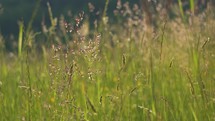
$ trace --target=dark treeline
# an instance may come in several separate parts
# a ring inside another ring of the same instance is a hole
[[[103,10],[105,5],[106,0],[41,0],[40,5],[37,16],[34,21],[33,26],[34,30],[40,30],[41,26],[41,20],[45,20],[47,24],[50,24],[49,19],[47,7],[47,2],[49,2],[51,6],[54,17],[58,17],[62,15],[68,16],[69,10],[73,14],[75,14],[81,11],[83,11],[88,14],[89,13],[88,4],[88,3],[92,3],[95,7],[95,11],[93,12],[98,12],[102,13]],[[18,31],[18,25],[17,23],[20,19],[24,21],[26,26],[29,21],[37,0],[4,0],[0,2],[0,10],[1,8],[0,17],[0,31],[3,35],[7,36],[11,34],[17,35]],[[122,2],[121,3],[129,2],[130,4],[131,5],[136,3],[141,9],[146,16],[150,25],[153,20],[152,15],[157,13],[156,12],[156,5],[161,4],[168,12],[171,11],[171,6],[178,4],[178,0],[129,0],[120,0]],[[195,0],[195,9],[196,13],[200,12],[206,8],[207,8],[207,4],[214,4],[214,0]],[[110,18],[113,14],[113,10],[116,9],[117,3],[119,0],[111,0],[109,2],[108,11],[107,11]],[[189,0],[181,0],[183,4],[184,10],[189,9]],[[95,19],[93,17],[98,17],[101,15],[95,16],[92,15],[90,19]]]
[[[61,15],[68,16],[68,13],[75,14],[79,13],[81,11],[85,11],[83,12],[88,13],[88,3],[92,3],[95,7],[95,11],[100,11],[101,13],[103,9],[105,4],[105,0],[54,0],[41,0],[39,9],[36,17],[33,24],[35,30],[36,29],[37,30],[41,28],[41,21],[45,19],[46,23],[49,24],[49,17],[48,13],[47,2],[49,2],[51,6],[54,17],[58,17]],[[23,20],[26,26],[29,21],[37,1],[38,0],[5,0],[0,2],[1,6],[3,10],[0,15],[0,32],[4,35],[17,34],[18,32],[18,24],[17,24],[19,20]],[[110,1],[109,8],[111,8],[107,10],[111,13],[111,10],[113,10],[116,3],[116,1],[114,0],[115,1]]]

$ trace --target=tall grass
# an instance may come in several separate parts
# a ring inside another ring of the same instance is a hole
[[[121,26],[107,22],[107,26],[101,35],[97,31],[92,35],[84,37],[73,34],[74,38],[65,44],[48,41],[50,48],[46,47],[48,45],[42,45],[43,55],[34,48],[34,44],[32,48],[28,48],[22,50],[23,60],[21,61],[15,57],[6,56],[4,49],[2,49],[0,57],[1,62],[0,75],[0,120],[82,120],[101,120],[108,121],[112,120],[116,121],[133,120],[137,121],[148,120],[160,121],[189,120],[201,121],[204,120],[213,121],[215,118],[214,84],[214,70],[215,66],[214,61],[214,38],[212,29],[215,27],[215,22],[211,18],[205,21],[204,27],[200,26],[202,21],[197,16],[192,26],[186,25],[181,22],[167,21],[158,26],[157,30],[153,33],[143,31],[142,26],[135,26],[131,25]],[[46,39],[61,38],[55,22],[49,28],[56,28],[49,31],[52,37]],[[24,35],[31,38],[35,38],[34,34]],[[51,10],[49,6],[49,13],[51,17]],[[50,21],[54,20],[52,16]],[[209,42],[208,38],[211,38]]]

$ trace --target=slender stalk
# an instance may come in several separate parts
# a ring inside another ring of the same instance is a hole
[[[41,0],[37,0],[37,3],[36,4],[33,12],[30,20],[28,24],[26,32],[27,34],[27,36],[32,28],[32,25],[35,19],[39,9]]]
[[[160,62],[162,59],[163,47],[164,35],[167,22],[166,20],[162,29],[162,37],[160,45]]]
[[[19,32],[18,45],[18,56],[20,57],[22,54],[22,50],[23,36],[23,30],[24,26],[23,21],[19,21],[18,26],[19,24]]]
[[[185,19],[183,7],[182,1],[180,0],[178,0],[178,3],[181,16],[183,20]]]
[[[27,55],[26,60],[27,70],[28,84],[29,88],[28,95],[28,120],[31,121],[31,115],[32,111],[31,113],[32,98],[32,89],[31,84],[32,86],[31,81],[30,73],[30,69],[29,64],[30,66],[29,61],[29,51],[27,47]]]
[[[195,11],[195,7],[194,3],[195,5],[195,0],[190,0],[190,8],[193,15]]]

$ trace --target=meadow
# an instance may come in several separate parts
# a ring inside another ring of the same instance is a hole
[[[156,27],[144,24],[144,20],[133,12],[131,16],[125,18],[117,24],[111,24],[104,10],[102,20],[95,24],[95,29],[89,30],[89,22],[81,11],[74,20],[73,24],[61,18],[54,18],[49,5],[49,11],[51,26],[43,26],[42,32],[34,32],[31,27],[31,24],[25,27],[21,20],[19,24],[19,36],[17,46],[17,52],[9,53],[4,45],[5,40],[1,35],[0,42],[0,121],[14,121],[18,120],[25,121],[40,121],[44,120],[49,121],[81,121],[154,121],[215,121],[215,38],[214,34],[215,30],[215,24],[214,13],[208,10],[202,15],[189,17],[188,23],[184,22],[181,17],[175,19],[159,18]]]

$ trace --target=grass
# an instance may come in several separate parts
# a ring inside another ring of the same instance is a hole
[[[120,121],[129,120],[140,121],[144,120],[175,121],[189,121],[193,120],[198,121],[206,120],[211,121],[215,120],[215,92],[214,88],[215,82],[214,44],[215,44],[212,28],[215,27],[215,23],[213,19],[206,19],[204,27],[202,29],[200,19],[195,17],[192,26],[183,24],[182,22],[168,21],[158,27],[155,33],[150,32],[142,34],[142,29],[134,26],[129,28],[129,35],[125,29],[114,24],[112,25],[104,24],[104,29],[100,34],[95,31],[92,37],[82,37],[74,35],[76,38],[66,44],[52,44],[52,48],[49,48],[52,42],[47,45],[42,45],[42,51],[37,51],[33,45],[21,49],[21,44],[19,44],[19,53],[23,56],[9,56],[2,45],[0,56],[0,120],[4,121],[23,120],[57,120],[89,120]],[[52,38],[60,38],[59,33],[50,28]],[[0,39],[1,44],[4,39]],[[116,29],[115,33],[111,32]]]

